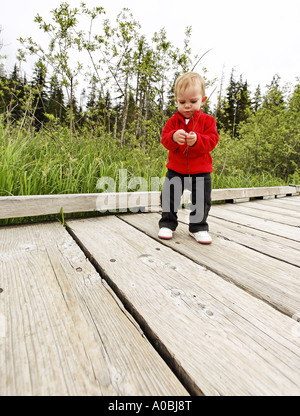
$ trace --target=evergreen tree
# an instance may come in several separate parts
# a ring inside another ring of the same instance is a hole
[[[252,111],[256,113],[261,106],[262,102],[262,98],[260,85],[258,85],[255,91],[253,100],[252,105]]]
[[[226,130],[228,124],[227,111],[227,103],[226,98],[219,94],[217,104],[215,111],[215,115],[217,127],[218,131],[225,130]]]
[[[285,163],[283,164],[285,168],[284,174],[286,178],[291,174],[295,174],[296,173],[300,174],[299,169],[300,171],[300,84],[298,83],[294,88],[293,92],[289,98],[287,104],[287,108],[284,112],[284,118],[283,137],[284,142],[283,146],[286,153],[285,156]]]
[[[227,92],[226,99],[227,97],[226,107],[225,128],[226,130],[231,132],[233,137],[235,132],[236,107],[237,93],[238,91],[237,84],[234,78],[234,69],[232,69],[228,89],[227,87]]]
[[[57,75],[53,75],[50,80],[50,86],[49,97],[47,105],[47,113],[52,115],[56,118],[61,122],[65,121],[66,114],[66,110],[64,104],[64,96],[62,88],[60,83],[59,83]]]
[[[1,67],[2,63],[0,63],[0,114],[6,113],[9,100],[8,84],[8,80],[6,76],[6,74],[4,70],[2,72]]]
[[[25,85],[21,78],[20,70],[16,63],[9,78],[8,87],[8,91],[7,114],[9,118],[10,116],[14,122],[21,119],[23,113],[22,108],[22,104],[25,94],[24,87]]]
[[[280,88],[280,77],[277,75],[275,75],[272,80],[270,84],[271,85],[267,85],[267,92],[263,100],[263,107],[271,110],[273,107],[277,108],[280,106],[284,106],[284,98],[283,93]]]
[[[34,118],[33,121],[33,125],[37,128],[35,129],[40,129],[46,120],[46,116],[45,115],[48,99],[46,91],[46,77],[47,71],[45,66],[40,59],[36,64],[34,69],[32,83],[31,83],[33,95],[34,95],[33,104],[32,114]]]
[[[103,117],[103,123],[104,131],[107,131],[109,134],[111,131],[111,127],[113,123],[112,108],[112,101],[110,92],[107,90],[103,99],[99,99],[98,106],[100,113]]]
[[[235,111],[236,115],[235,120],[236,131],[238,131],[237,126],[238,128],[239,124],[247,119],[251,112],[251,104],[250,97],[248,89],[248,84],[246,80],[244,83],[241,76],[237,88],[237,93],[235,107]]]
[[[96,103],[96,98],[97,94],[96,87],[96,81],[95,77],[92,77],[92,80],[90,81],[89,94],[86,106],[87,110],[93,109],[95,107]]]
[[[251,103],[247,80],[244,82],[241,75],[239,81],[236,81],[234,77],[234,68],[231,73],[231,74],[227,91],[226,97],[222,98],[220,94],[216,110],[217,128],[222,128],[226,131],[229,132],[232,137],[238,136],[238,128],[240,123],[245,121],[249,116],[251,112]]]

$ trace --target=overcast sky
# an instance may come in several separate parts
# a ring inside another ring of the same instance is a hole
[[[253,92],[258,84],[263,88],[269,84],[276,73],[281,77],[283,82],[290,82],[295,85],[296,77],[300,77],[300,0],[287,0],[283,1],[275,0],[188,0],[84,0],[89,8],[96,5],[104,8],[111,21],[123,7],[128,7],[141,25],[141,32],[150,40],[154,32],[164,27],[168,37],[175,46],[183,46],[184,31],[187,26],[192,26],[192,34],[191,43],[193,54],[202,53],[212,49],[203,59],[202,64],[197,69],[200,73],[202,66],[208,67],[208,78],[220,77],[225,70],[225,87],[227,85],[232,68],[235,67],[237,79],[242,73],[243,80],[247,80]],[[16,38],[31,36],[38,41],[41,37],[41,32],[33,21],[37,12],[48,22],[51,16],[50,11],[62,4],[61,0],[42,1],[38,0],[7,0],[1,4],[0,25],[3,29],[0,38],[4,45],[0,53],[8,56],[5,65],[8,70],[16,61],[15,57],[19,44]],[[80,4],[82,0],[69,0],[68,3],[75,7]]]

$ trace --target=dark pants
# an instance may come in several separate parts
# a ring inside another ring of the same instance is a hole
[[[191,211],[189,221],[189,231],[193,233],[200,231],[208,231],[209,227],[208,226],[207,219],[211,205],[211,174],[207,173],[190,175],[183,175],[171,170],[168,170],[166,176],[161,195],[162,216],[159,222],[159,228],[165,227],[175,231],[178,225],[177,213],[180,206],[181,199],[184,189],[187,189],[191,191]]]

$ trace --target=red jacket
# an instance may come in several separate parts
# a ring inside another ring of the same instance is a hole
[[[199,109],[189,121],[188,125],[187,125],[184,117],[177,111],[167,122],[163,130],[161,142],[166,149],[169,150],[169,159],[166,166],[170,169],[182,174],[194,174],[212,172],[212,158],[210,153],[216,146],[219,140],[219,136],[217,132],[215,119],[211,116],[200,111]],[[197,141],[194,146],[188,147],[188,155],[186,150],[187,146],[186,144],[180,145],[173,141],[173,134],[179,129],[182,129],[189,133],[193,131],[197,134]]]

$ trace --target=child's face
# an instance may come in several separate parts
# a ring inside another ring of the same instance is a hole
[[[202,104],[203,105],[207,98],[202,96],[201,88],[198,86],[189,86],[185,91],[180,91],[176,100],[175,100],[178,106],[178,110],[184,117],[189,119],[194,115],[196,111],[200,110]]]

